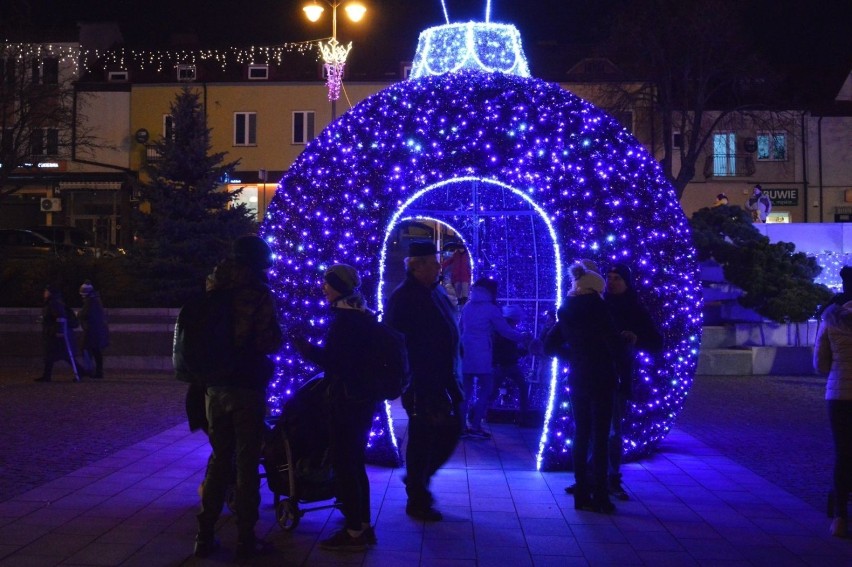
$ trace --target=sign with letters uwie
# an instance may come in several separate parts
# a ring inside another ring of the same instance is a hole
[[[799,188],[768,188],[763,190],[763,193],[771,199],[773,206],[798,206],[799,196]]]

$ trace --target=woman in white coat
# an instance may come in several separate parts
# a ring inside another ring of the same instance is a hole
[[[849,494],[852,489],[852,300],[841,305],[833,304],[824,313],[820,332],[817,338],[814,353],[814,365],[818,372],[828,375],[826,386],[826,396],[829,418],[835,449],[835,461],[833,477],[833,484],[835,516],[830,527],[830,533],[838,538],[847,536],[848,511],[847,507]]]
[[[460,322],[462,349],[462,368],[466,403],[465,412],[468,424],[465,433],[468,437],[487,439],[491,435],[482,429],[482,424],[493,389],[493,353],[492,336],[495,332],[512,341],[521,342],[530,338],[511,327],[502,315],[502,311],[496,302],[498,285],[496,281],[481,277],[472,286],[469,300],[462,309]],[[474,389],[475,381],[479,388]]]

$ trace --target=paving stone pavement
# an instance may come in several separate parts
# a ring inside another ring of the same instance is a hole
[[[492,424],[493,441],[465,441],[436,479],[436,492],[447,521],[424,525],[405,516],[401,469],[369,467],[379,545],[367,552],[343,556],[320,550],[317,543],[342,525],[338,512],[310,512],[295,532],[283,532],[274,522],[269,491],[263,488],[260,533],[274,545],[276,555],[253,562],[259,565],[467,566],[576,565],[852,565],[852,541],[828,537],[824,503],[832,456],[819,377],[705,377],[697,377],[679,421],[655,454],[625,466],[625,484],[631,496],[612,517],[575,511],[563,488],[572,480],[569,472],[537,473],[533,465],[537,433],[507,424]],[[0,424],[3,428],[0,467],[0,565],[218,565],[229,561],[233,548],[233,519],[226,513],[219,529],[225,548],[205,562],[190,556],[199,481],[209,449],[202,434],[189,435],[183,417],[183,386],[166,374],[115,374],[100,382],[73,383],[62,368],[51,384],[32,383],[38,368],[5,369],[0,365]],[[408,425],[399,407],[394,414],[401,440]]]
[[[777,484],[822,511],[826,508],[833,466],[833,448],[825,401],[825,378],[816,376],[697,376],[676,426],[770,481]]]
[[[0,502],[64,475],[179,424],[185,420],[183,395],[187,386],[173,379],[171,374],[143,372],[107,372],[103,380],[84,379],[81,383],[73,383],[70,369],[62,363],[57,364],[52,383],[34,383],[33,379],[40,375],[41,366],[34,365],[9,368],[0,366],[0,422],[2,426],[2,447],[0,451]]]

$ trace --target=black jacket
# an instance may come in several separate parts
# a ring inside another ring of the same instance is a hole
[[[332,402],[363,401],[372,399],[368,386],[365,382],[366,357],[369,352],[370,332],[374,318],[372,313],[354,309],[331,307],[331,323],[323,346],[312,345],[306,354],[306,358],[324,370],[330,398]]]
[[[567,382],[573,393],[588,394],[593,392],[610,391],[614,393],[619,379],[618,361],[623,359],[625,346],[617,332],[608,307],[602,298],[596,294],[585,294],[581,295],[568,296],[557,313],[558,327],[564,347],[561,351],[561,357],[569,364],[570,370]]]
[[[460,336],[454,308],[443,289],[437,286],[426,287],[409,274],[404,282],[393,291],[388,302],[384,321],[405,336],[411,374],[411,387],[418,400],[443,400],[449,395],[454,402],[460,402],[463,398],[460,380]]]

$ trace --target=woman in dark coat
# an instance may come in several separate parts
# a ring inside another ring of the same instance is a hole
[[[82,348],[84,357],[94,361],[94,369],[88,368],[89,373],[93,371],[92,377],[98,379],[103,378],[103,349],[109,345],[109,333],[104,310],[98,293],[94,288],[90,280],[86,280],[81,286],[79,292],[83,300],[83,306],[78,316],[83,331]]]
[[[607,485],[608,439],[613,407],[613,397],[618,385],[619,375],[616,362],[622,358],[623,343],[616,330],[609,310],[601,295],[606,284],[600,275],[578,263],[571,266],[572,287],[565,301],[557,313],[557,322],[561,345],[557,355],[569,364],[570,370],[568,377],[569,396],[575,422],[575,432],[572,450],[575,479],[574,500],[576,509],[610,513],[616,509],[609,499]],[[591,470],[587,459],[591,443]]]
[[[359,292],[360,278],[354,267],[344,264],[334,264],[325,272],[322,290],[331,308],[331,320],[324,346],[312,345],[303,338],[294,338],[293,345],[300,354],[323,369],[328,387],[327,407],[331,458],[338,498],[345,518],[345,527],[319,543],[323,549],[342,551],[360,551],[376,543],[375,531],[371,525],[369,480],[366,470],[365,453],[377,401],[373,398],[365,381],[366,355],[369,351],[373,314],[367,310]]]

